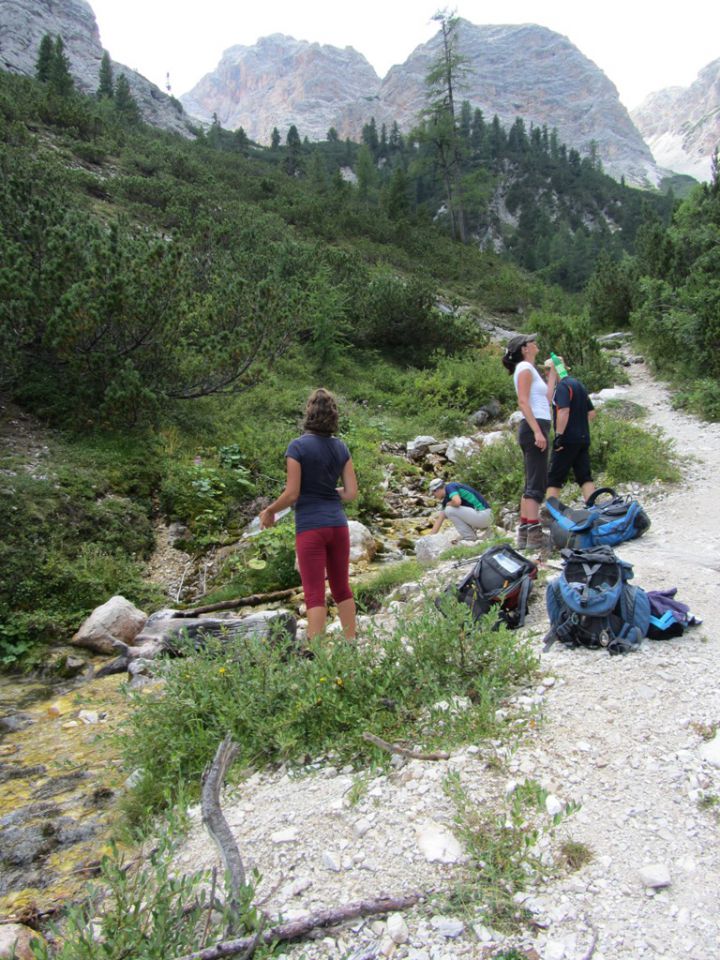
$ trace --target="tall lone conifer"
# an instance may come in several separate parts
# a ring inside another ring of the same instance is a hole
[[[99,72],[99,84],[97,92],[98,99],[112,99],[114,96],[114,81],[112,65],[108,52],[104,50]]]
[[[51,66],[54,54],[54,42],[51,34],[45,34],[42,38],[38,53],[36,64],[36,79],[46,84],[50,78]]]
[[[61,36],[59,34],[55,40],[52,57],[50,63],[48,82],[52,90],[60,96],[64,97],[68,96],[73,92],[74,86],[74,82],[70,70],[70,65],[69,60],[64,51],[64,44]]]
[[[467,69],[467,59],[458,52],[459,17],[444,8],[436,12],[432,19],[440,22],[441,50],[426,77],[429,105],[426,112],[425,137],[434,149],[437,162],[442,172],[452,235],[465,242],[466,232],[461,183],[461,142],[456,115],[456,96]]]
[[[139,122],[140,118],[140,113],[136,102],[131,93],[129,83],[125,74],[120,74],[115,85],[114,103],[116,111],[124,123],[133,124]]]

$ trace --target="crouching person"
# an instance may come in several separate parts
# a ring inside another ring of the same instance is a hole
[[[437,478],[431,481],[429,485],[430,492],[437,500],[442,501],[442,508],[434,523],[431,534],[438,533],[446,519],[451,520],[462,540],[476,540],[479,531],[487,530],[494,520],[489,505],[482,495],[467,484],[453,481],[446,482]]]

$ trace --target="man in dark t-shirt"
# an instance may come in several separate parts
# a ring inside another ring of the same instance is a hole
[[[585,387],[578,379],[570,376],[558,379],[553,365],[548,368],[548,381],[551,388],[555,380],[552,404],[554,438],[548,476],[547,497],[557,497],[571,470],[586,502],[595,489],[591,469],[589,453],[590,443],[589,421],[595,418],[596,412]]]

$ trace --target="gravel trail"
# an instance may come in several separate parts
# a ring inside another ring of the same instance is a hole
[[[535,917],[535,931],[506,937],[467,916],[456,916],[435,901],[409,912],[404,919],[362,921],[290,950],[293,960],[350,957],[362,947],[372,955],[423,960],[494,957],[513,947],[535,960],[713,960],[720,957],[720,805],[720,744],[714,728],[720,721],[720,590],[720,527],[711,505],[720,467],[720,428],[671,410],[667,392],[652,379],[643,365],[634,365],[624,395],[647,408],[647,423],[671,436],[685,462],[683,483],[642,498],[653,524],[644,538],[617,549],[635,567],[635,583],[650,590],[678,586],[678,594],[704,622],[676,640],[644,643],[638,652],[615,658],[602,651],[568,650],[558,644],[541,654],[541,638],[547,626],[541,590],[531,607],[530,632],[541,659],[541,680],[515,699],[518,710],[536,710],[541,721],[512,748],[470,744],[442,763],[400,762],[387,775],[370,777],[360,798],[352,797],[355,772],[326,765],[307,776],[293,777],[287,770],[255,775],[227,798],[226,812],[248,866],[260,869],[265,910],[291,917],[358,898],[421,889],[448,889],[464,860],[451,835],[453,811],[441,783],[454,770],[479,807],[501,807],[513,783],[531,777],[561,802],[581,805],[538,849],[548,865],[547,876],[519,898]],[[192,831],[178,861],[183,869],[214,865],[218,860],[194,810]],[[573,873],[554,868],[551,859],[564,838],[584,844],[592,852],[591,862]]]

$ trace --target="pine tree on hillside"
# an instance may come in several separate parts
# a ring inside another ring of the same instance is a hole
[[[65,97],[70,95],[74,89],[74,82],[70,70],[70,62],[64,51],[64,44],[61,36],[58,35],[55,40],[52,57],[50,63],[48,82],[52,90],[60,96]]]
[[[99,72],[99,83],[97,95],[100,100],[104,98],[111,99],[114,97],[114,81],[112,65],[108,52],[104,50]]]
[[[42,38],[38,53],[36,64],[36,79],[43,83],[47,83],[50,78],[51,66],[54,54],[54,42],[51,34],[45,34]]]
[[[456,95],[467,71],[467,58],[459,53],[459,18],[446,10],[440,10],[432,18],[440,23],[442,46],[426,77],[429,105],[426,112],[427,120],[424,126],[423,138],[433,151],[444,182],[447,209],[452,235],[465,243],[466,237],[465,216],[462,193],[461,174],[462,152],[456,116]]]
[[[115,110],[123,122],[129,124],[134,124],[140,122],[140,112],[136,102],[131,93],[129,83],[125,75],[121,74],[116,81],[114,98]]]

